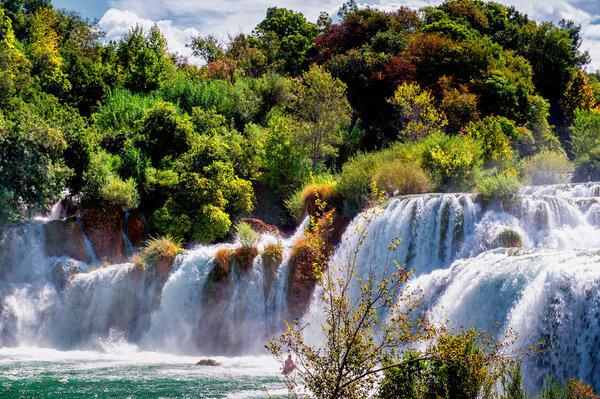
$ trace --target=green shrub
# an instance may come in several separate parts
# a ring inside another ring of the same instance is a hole
[[[516,247],[521,248],[522,246],[522,241],[521,237],[519,233],[515,231],[510,229],[506,229],[501,232],[497,237],[494,242],[494,246],[508,248]]]
[[[93,122],[100,132],[106,133],[106,132],[132,129],[135,122],[139,120],[145,115],[148,110],[161,101],[160,97],[153,93],[145,94],[133,93],[129,90],[121,87],[116,87],[111,92],[104,103],[91,117]],[[120,145],[114,145],[121,147]]]
[[[428,136],[420,145],[422,148],[422,167],[429,171],[438,188],[445,191],[466,190],[472,189],[474,180],[482,165],[481,150],[480,143],[476,140],[472,138],[459,136],[449,136],[442,134]]]
[[[277,267],[282,262],[283,258],[283,249],[281,244],[277,243],[273,243],[266,246],[261,254],[261,257],[263,261],[263,265],[268,268],[273,269]]]
[[[581,182],[591,180],[600,180],[600,146],[598,146],[593,148],[586,154],[576,159],[574,163],[575,163],[574,181]]]
[[[160,88],[159,92],[164,100],[175,104],[180,108],[191,114],[193,108],[199,106],[205,105],[205,101],[203,101],[203,95],[206,88],[202,83],[182,72],[178,72],[173,78],[169,80]]]
[[[165,100],[174,103],[190,114],[195,106],[207,110],[213,108],[222,114],[226,109],[228,102],[228,97],[231,86],[227,81],[215,80],[199,82],[193,78],[182,73],[179,73],[160,88],[160,93]]]
[[[208,243],[225,236],[231,226],[230,216],[217,206],[208,204],[197,208],[183,208],[175,199],[171,198],[160,208],[155,211],[148,219],[148,225],[150,230],[163,234],[168,234],[180,240],[190,240]]]
[[[378,154],[374,153],[358,153],[343,165],[339,180],[337,187],[345,201],[344,206],[344,212],[348,215],[354,214],[362,209],[366,202],[370,194],[372,178],[376,172]]]
[[[571,150],[574,157],[579,158],[584,156],[589,153],[592,149],[600,146],[600,110],[595,109],[591,110],[586,110],[576,109],[574,112],[574,118],[572,126],[570,127],[571,139]]]
[[[380,389],[380,398],[416,399],[437,398],[468,398],[489,397],[480,395],[491,391],[496,380],[495,372],[491,366],[488,351],[482,348],[482,343],[477,341],[482,337],[470,330],[439,337],[434,346],[428,350],[433,355],[419,361],[420,354],[408,352],[404,357],[401,365],[385,370],[383,379]]]
[[[297,189],[288,197],[284,200],[284,204],[287,210],[292,217],[297,221],[300,222],[304,213],[304,204],[302,198],[302,189]]]
[[[527,158],[523,161],[522,180],[525,184],[535,185],[550,184],[566,183],[570,181],[570,175],[573,171],[574,167],[563,152],[554,152],[545,150],[535,155]]]
[[[103,151],[91,155],[89,169],[83,175],[83,179],[85,184],[82,190],[82,200],[89,205],[113,205],[122,208],[123,210],[136,208],[139,204],[139,195],[133,177],[123,181],[117,173],[121,161],[119,157],[115,155],[111,155]]]
[[[518,200],[518,195],[521,185],[517,178],[513,175],[505,174],[496,174],[496,175],[483,178],[479,180],[476,190],[480,195],[483,200],[489,202],[500,201],[504,204],[511,204]]]
[[[237,237],[244,248],[245,247],[251,247],[255,246],[260,239],[260,234],[253,230],[249,223],[243,222],[239,222],[235,228]]]
[[[136,137],[136,144],[147,153],[155,165],[165,157],[175,157],[181,155],[189,149],[193,133],[193,126],[187,117],[180,116],[176,108],[170,103],[164,102],[157,103],[144,114],[144,116],[137,124],[138,135]]]
[[[171,269],[172,264],[175,259],[175,257],[183,251],[180,245],[180,241],[174,239],[168,235],[163,237],[151,238],[147,240],[139,255],[139,261],[145,265],[147,270],[163,275],[167,275]]]
[[[434,188],[434,184],[427,172],[422,169],[419,163],[415,161],[403,162],[398,159],[391,162],[385,163],[378,167],[377,173],[373,176],[373,180],[379,190],[383,190],[390,195],[395,195],[418,194],[429,192]]]

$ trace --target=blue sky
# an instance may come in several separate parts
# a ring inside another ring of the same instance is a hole
[[[76,10],[89,19],[98,19],[109,40],[118,38],[136,24],[149,28],[156,22],[166,38],[171,51],[184,55],[189,55],[189,50],[185,46],[192,36],[214,34],[226,40],[227,34],[247,33],[263,19],[267,8],[274,6],[289,8],[302,12],[311,21],[315,21],[321,11],[325,11],[333,15],[343,2],[339,0],[148,0],[52,0],[55,7]],[[588,69],[593,70],[600,69],[600,0],[495,0],[500,3],[514,6],[536,21],[558,21],[563,18],[570,19],[581,25],[583,40],[582,49],[589,51],[593,61]],[[440,4],[442,0],[405,0],[401,2],[390,0],[377,0],[365,2],[358,0],[358,5],[384,10],[393,10],[403,5],[416,9],[424,6]]]

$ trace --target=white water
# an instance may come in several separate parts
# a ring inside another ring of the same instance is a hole
[[[364,275],[378,265],[388,262],[388,246],[395,237],[403,238],[392,258],[416,271],[412,283],[423,288],[426,298],[423,305],[436,320],[450,319],[453,326],[493,327],[497,321],[520,332],[518,345],[529,345],[550,337],[556,349],[529,359],[524,364],[525,382],[529,388],[538,387],[546,375],[581,378],[600,390],[600,293],[600,212],[599,183],[528,187],[522,189],[522,202],[507,211],[497,208],[482,209],[471,194],[423,195],[393,199],[368,227],[369,231],[358,255],[359,272]],[[217,250],[237,248],[238,243],[198,247],[179,256],[167,281],[161,281],[133,273],[131,264],[116,265],[88,272],[89,265],[62,258],[51,258],[44,255],[42,221],[37,221],[4,231],[0,239],[0,348],[41,347],[115,354],[126,348],[126,353],[170,352],[174,356],[198,356],[204,353],[264,354],[265,332],[278,332],[287,313],[287,281],[289,253],[293,244],[303,231],[302,225],[295,236],[283,241],[284,259],[266,296],[263,290],[263,264],[258,255],[250,272],[241,276],[231,272],[231,299],[221,314],[202,307],[202,294]],[[356,247],[359,237],[351,224],[330,261],[342,265]],[[524,249],[496,249],[499,234],[508,229],[519,232]],[[52,279],[57,262],[64,268],[80,270],[62,288]],[[258,249],[278,239],[272,235],[263,235]],[[319,317],[320,303],[313,301],[310,311]],[[218,328],[208,331],[204,328],[216,319]]]
[[[510,327],[520,334],[515,347],[522,348],[534,345],[544,338],[555,349],[527,359],[523,365],[524,383],[530,391],[538,390],[546,376],[554,375],[560,378],[580,378],[600,390],[600,199],[598,195],[600,187],[596,182],[587,184],[529,187],[523,188],[521,202],[507,211],[497,207],[484,210],[470,194],[424,195],[391,199],[383,211],[378,211],[367,226],[368,232],[357,256],[358,274],[364,277],[371,272],[380,273],[394,260],[415,271],[408,292],[420,287],[425,297],[420,309],[427,311],[433,321],[441,323],[448,319],[453,327],[476,327],[491,330],[501,323],[501,335]],[[358,216],[345,233],[332,261],[336,265],[345,265],[361,239],[360,229],[353,229],[352,225],[365,226],[365,214]],[[523,249],[498,249],[498,236],[507,229],[519,232]],[[305,318],[308,323],[323,319],[321,303],[316,292],[309,313]],[[396,251],[390,252],[387,246],[397,237],[403,238]],[[308,329],[313,336],[316,330]]]

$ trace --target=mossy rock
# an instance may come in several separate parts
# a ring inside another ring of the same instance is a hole
[[[73,275],[83,272],[84,268],[83,268],[81,263],[73,259],[58,259],[53,263],[51,271],[51,275],[52,281],[58,290],[62,291],[67,285]]]
[[[235,249],[234,257],[235,261],[234,270],[237,276],[241,278],[247,274],[252,268],[254,258],[260,253],[256,247],[251,247],[243,246]]]
[[[145,228],[146,222],[144,217],[141,212],[133,212],[128,215],[125,227],[127,236],[135,247],[141,247],[144,241],[145,237]]]
[[[283,250],[281,244],[268,244],[265,248],[261,254],[261,256],[263,263],[263,286],[265,298],[267,298],[269,292],[278,266],[282,263],[283,257]]]
[[[522,248],[522,241],[521,237],[518,232],[510,229],[506,229],[499,234],[494,241],[494,247],[515,248]]]
[[[296,319],[302,316],[307,309],[315,287],[317,282],[313,265],[317,257],[315,251],[310,247],[306,238],[300,238],[293,246],[289,263],[288,288],[287,299],[291,319]]]
[[[89,208],[83,210],[81,219],[84,231],[90,240],[99,259],[113,263],[118,263],[124,261],[123,222],[123,213],[119,208],[112,206],[101,208]]]

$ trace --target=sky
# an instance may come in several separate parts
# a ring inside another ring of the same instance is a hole
[[[265,17],[267,8],[275,6],[289,8],[303,13],[309,21],[315,22],[320,12],[324,11],[334,16],[344,0],[334,0],[143,0],[52,0],[55,7],[78,11],[82,16],[92,20],[97,19],[108,40],[117,40],[132,27],[138,24],[147,30],[156,23],[167,40],[170,51],[185,56],[190,56],[190,49],[185,46],[193,36],[213,34],[225,40],[228,34],[249,33]],[[588,68],[591,72],[600,69],[600,0],[495,0],[499,3],[514,6],[519,10],[538,22],[545,21],[557,22],[562,19],[570,19],[581,25],[583,42],[580,49],[589,51],[592,60]],[[378,0],[363,2],[359,0],[357,4],[361,7],[368,6],[374,9],[389,11],[405,6],[416,9],[429,5],[438,5],[442,0],[405,0],[400,2],[391,0]],[[189,61],[201,62],[193,57]]]

